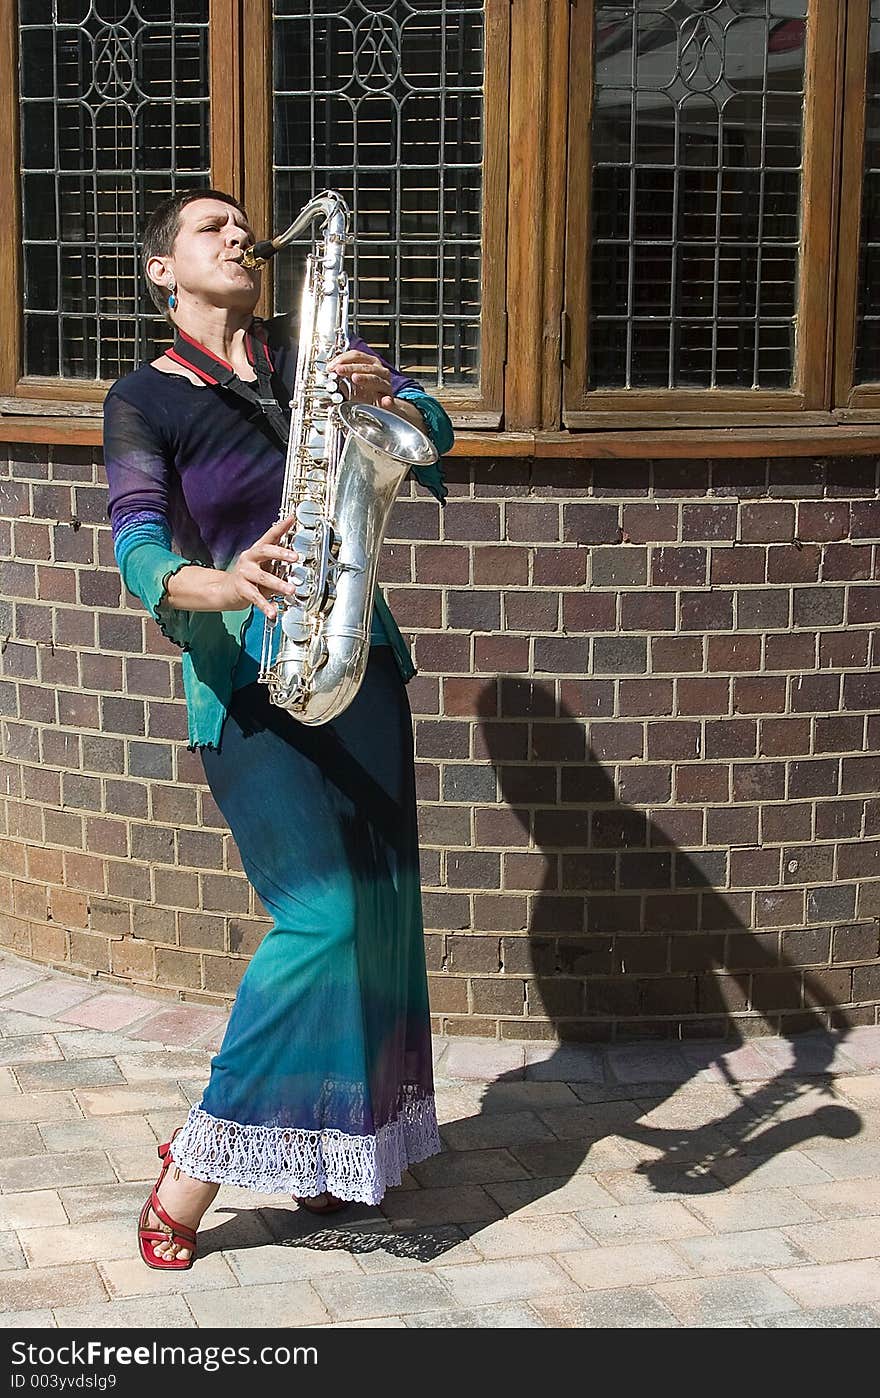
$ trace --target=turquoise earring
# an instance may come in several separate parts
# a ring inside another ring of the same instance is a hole
[[[168,305],[170,310],[176,309],[178,303],[176,295],[176,282],[172,279],[170,286],[170,293],[168,301]]]

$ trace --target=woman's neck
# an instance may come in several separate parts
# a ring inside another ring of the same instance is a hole
[[[174,329],[182,331],[214,354],[230,363],[243,354],[244,337],[253,320],[252,312],[209,306],[188,306],[182,316],[179,309],[174,321]]]

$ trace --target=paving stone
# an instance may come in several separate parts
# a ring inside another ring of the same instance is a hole
[[[0,1272],[22,1269],[27,1267],[28,1263],[23,1252],[16,1234],[9,1231],[0,1232]]]
[[[378,1328],[403,1329],[408,1327],[402,1319],[395,1317],[380,1318],[346,1322],[342,1321],[316,1326],[308,1327],[323,1330],[335,1330],[359,1328],[369,1329]]]
[[[236,1294],[234,1305],[230,1305],[230,1297],[220,1290],[188,1294],[187,1301],[198,1326],[229,1329],[285,1327],[294,1328],[306,1325],[314,1325],[329,1320],[329,1314],[311,1286],[306,1281],[289,1281],[272,1284],[251,1284]]]
[[[0,966],[0,996],[7,996],[27,985],[35,984],[49,979],[43,970],[34,966],[28,966],[24,962],[14,963],[8,963],[4,960]]]
[[[444,1125],[441,1130],[441,1137],[451,1150],[466,1151],[508,1147],[525,1141],[554,1140],[553,1132],[531,1111],[485,1113],[477,1117]]]
[[[423,1270],[436,1262],[474,1262],[482,1260],[481,1254],[473,1244],[465,1240],[462,1230],[453,1226],[439,1227],[417,1231],[407,1230],[394,1230],[385,1237],[379,1237],[369,1240],[363,1235],[353,1238],[348,1244],[359,1268],[368,1275],[384,1272]],[[376,1246],[365,1246],[368,1241]],[[486,1228],[485,1224],[476,1227]]]
[[[7,1038],[48,1034],[54,1035],[59,1031],[64,1032],[67,1027],[60,1019],[52,1019],[18,1011],[0,1010],[0,1036]]]
[[[37,1185],[45,1189],[53,1189],[69,1185],[115,1183],[115,1176],[106,1155],[102,1152],[90,1152],[85,1151],[64,1155],[44,1154],[38,1157],[19,1157],[0,1161],[0,1188],[4,1192],[33,1191]]]
[[[61,1052],[53,1037],[47,1034],[28,1036],[17,1036],[13,1038],[0,1040],[0,1064],[14,1066],[21,1064],[41,1064],[62,1058]]]
[[[783,1288],[765,1276],[755,1273],[736,1273],[720,1277],[658,1283],[652,1288],[656,1296],[687,1326],[758,1317],[795,1309],[796,1304]]]
[[[860,1303],[877,1305],[880,1301],[880,1259],[871,1258],[803,1267],[774,1270],[771,1274],[773,1281],[792,1295],[800,1306],[809,1309],[826,1305],[831,1297],[841,1305]]]
[[[0,1198],[0,1229],[40,1228],[67,1224],[68,1218],[58,1194],[51,1190],[38,1190],[33,1192],[6,1195]]]
[[[543,1323],[528,1304],[514,1302],[469,1309],[435,1312],[407,1317],[404,1325],[408,1328],[517,1328],[544,1328]]]
[[[350,1320],[402,1316],[426,1311],[451,1310],[455,1304],[452,1293],[435,1274],[407,1272],[354,1277],[317,1277],[312,1285],[333,1318]]]
[[[0,1067],[0,1099],[19,1095],[20,1090],[12,1069],[7,1067]]]
[[[17,1122],[48,1123],[83,1119],[80,1110],[71,1092],[67,1091],[19,1094],[0,1094],[0,1123]]]
[[[880,1215],[880,1180],[863,1180],[855,1181],[843,1180],[821,1185],[799,1186],[797,1191],[800,1197],[812,1208],[826,1218],[844,1218]]]
[[[559,1262],[579,1286],[587,1290],[606,1290],[623,1286],[642,1286],[661,1280],[692,1275],[692,1269],[672,1247],[663,1242],[598,1247],[591,1252],[569,1252],[560,1256]]]
[[[18,1233],[30,1267],[49,1267],[54,1265],[109,1260],[132,1256],[135,1235],[131,1220],[118,1220],[106,1222],[69,1223],[64,1226],[22,1229]]]
[[[132,1147],[142,1146],[145,1154],[149,1155],[151,1146],[155,1150],[155,1137],[146,1120],[132,1115],[126,1117],[122,1125],[116,1118],[103,1118],[42,1124],[38,1130],[47,1151],[54,1153],[72,1151],[101,1149],[108,1150],[114,1148],[122,1133]],[[158,1174],[159,1164],[157,1156],[154,1174]]]
[[[800,1310],[754,1321],[757,1328],[808,1328],[815,1329],[838,1328],[880,1328],[880,1314],[869,1307],[857,1305],[821,1307],[806,1311]]]
[[[573,1212],[580,1209],[607,1206],[614,1203],[614,1199],[591,1175],[577,1175],[569,1179],[557,1177],[487,1185],[487,1191],[497,1202],[506,1215],[522,1211],[531,1215]]]
[[[17,1076],[24,1091],[46,1092],[54,1090],[95,1087],[122,1083],[124,1079],[119,1069],[111,1057],[96,1057],[82,1061],[62,1059],[58,1062],[32,1064],[18,1069]]]
[[[85,1059],[99,1057],[114,1057],[120,1053],[130,1053],[135,1046],[140,1053],[161,1053],[165,1051],[165,1044],[157,1041],[140,1041],[134,1045],[132,1040],[124,1035],[89,1029],[74,1029],[66,1026],[61,1030],[55,1032],[54,1036],[65,1057],[71,1059]]]
[[[187,1108],[186,1099],[175,1084],[154,1083],[130,1087],[108,1086],[77,1090],[77,1099],[87,1116],[107,1116],[134,1113],[139,1115],[161,1109],[169,1109],[180,1103],[181,1108]]]
[[[558,1107],[578,1107],[581,1101],[569,1085],[561,1082],[550,1081],[546,1082],[497,1082],[489,1084],[485,1089],[475,1091],[482,1112],[508,1112],[522,1110],[543,1111]]]
[[[817,1218],[816,1212],[799,1195],[781,1190],[755,1191],[751,1193],[733,1195],[724,1193],[688,1200],[687,1208],[718,1232],[723,1234],[804,1223]]]
[[[481,1115],[479,1092],[468,1086],[455,1086],[453,1087],[435,1087],[435,1107],[438,1123],[442,1124],[448,1122]]]
[[[47,1309],[10,1312],[0,1312],[0,1329],[14,1329],[18,1330],[33,1329],[51,1329],[55,1327],[55,1323],[52,1310]]]
[[[582,1082],[603,1083],[606,1078],[604,1054],[601,1050],[589,1047],[550,1045],[527,1045],[525,1049],[525,1076],[527,1081],[559,1081],[567,1083]]]
[[[327,1251],[293,1246],[264,1245],[238,1248],[223,1248],[223,1255],[242,1286],[249,1288],[269,1284],[309,1281],[314,1277],[340,1274],[357,1276],[362,1275],[354,1257],[342,1247]]]
[[[828,1175],[803,1154],[795,1150],[789,1150],[781,1154],[766,1158],[756,1156],[751,1158],[743,1157],[718,1160],[713,1166],[713,1170],[723,1182],[738,1193],[778,1187],[799,1187],[827,1182]]]
[[[500,1217],[502,1210],[487,1189],[473,1185],[394,1192],[389,1190],[380,1206],[383,1213],[396,1224],[406,1223],[411,1226],[452,1223],[463,1224],[473,1221],[490,1220]],[[499,1184],[491,1187],[492,1191],[513,1186]]]
[[[0,1275],[0,1311],[15,1312],[52,1308],[73,1303],[85,1305],[106,1299],[106,1291],[96,1267],[90,1264],[72,1266],[54,1266],[42,1269],[8,1272]]]
[[[775,1267],[808,1261],[805,1253],[778,1229],[767,1228],[753,1231],[746,1230],[715,1237],[703,1237],[679,1240],[678,1249],[695,1271],[704,1275],[714,1275],[733,1271],[746,1272],[754,1269]]]
[[[500,1044],[493,1041],[461,1040],[452,1041],[442,1061],[442,1073],[437,1073],[438,1077],[486,1083],[503,1076],[507,1079],[524,1078],[525,1070],[524,1047],[516,1044]]]
[[[574,1217],[599,1244],[672,1240],[705,1235],[708,1231],[706,1224],[697,1218],[682,1204],[676,1201],[663,1201],[655,1203],[625,1205],[579,1210]]]
[[[548,1299],[538,1297],[530,1303],[547,1328],[677,1328],[676,1319],[658,1298],[645,1289],[633,1288],[590,1293],[586,1295]]]
[[[880,1068],[880,1027],[864,1026],[850,1030],[845,1041],[845,1048],[846,1056],[856,1064],[857,1068],[866,1068],[873,1069]]]
[[[64,1011],[57,1017],[67,1023],[97,1030],[113,1032],[136,1023],[154,1011],[155,1002],[144,997],[112,993],[101,993],[82,1003]]]
[[[880,1143],[863,1143],[855,1142],[804,1146],[804,1155],[834,1180],[870,1179],[880,1177]]]
[[[786,1228],[786,1235],[795,1245],[815,1261],[824,1263],[875,1257],[880,1257],[880,1216],[855,1219],[842,1219],[838,1221],[826,1221]]]
[[[132,1233],[132,1255],[123,1260],[100,1262],[100,1271],[111,1299],[134,1296],[149,1296],[166,1293],[235,1288],[235,1296],[227,1303],[232,1314],[242,1294],[235,1277],[222,1255],[217,1253],[198,1259],[191,1269],[170,1272],[148,1268],[137,1254]]]
[[[859,1074],[840,1078],[835,1084],[835,1091],[837,1095],[861,1105],[863,1104],[880,1108],[880,1075]]]
[[[528,1178],[528,1172],[507,1150],[475,1150],[471,1151],[447,1151],[412,1165],[409,1170],[416,1182],[425,1187],[448,1186],[463,1183],[483,1184],[497,1181]]]
[[[154,1295],[150,1300],[149,1306],[145,1308],[142,1299],[109,1301],[94,1306],[57,1308],[54,1312],[55,1322],[60,1329],[90,1330],[95,1329],[146,1329],[167,1330],[195,1328],[196,1322],[182,1297]],[[166,1343],[174,1344],[174,1337],[163,1337]]]
[[[594,1242],[573,1216],[548,1214],[535,1217],[517,1216],[478,1226],[468,1225],[466,1230],[479,1255],[488,1260],[565,1252],[573,1249],[584,1250],[595,1247]]]
[[[210,1070],[210,1055],[200,1050],[166,1048],[161,1051],[143,1054],[123,1053],[115,1055],[116,1061],[126,1081],[132,1083],[150,1082],[155,1083],[166,1078],[179,1079],[202,1075],[206,1083]]]
[[[549,1257],[530,1257],[517,1259],[508,1258],[461,1265],[441,1265],[434,1268],[434,1274],[447,1284],[457,1304],[464,1307],[517,1300],[574,1290],[574,1285],[565,1271]]]
[[[120,1218],[128,1219],[133,1230],[143,1204],[150,1191],[140,1184],[119,1183],[114,1180],[110,1183],[104,1183],[98,1191],[92,1186],[76,1186],[59,1189],[58,1197],[71,1221],[77,1224],[82,1224]],[[11,1200],[3,1199],[2,1205],[11,1204]],[[153,1176],[153,1183],[158,1172],[158,1167]],[[46,1224],[56,1220],[45,1219]],[[24,1194],[18,1198],[27,1198]]]
[[[107,1147],[108,1157],[119,1180],[125,1182],[155,1183],[160,1167],[154,1142],[152,1148],[145,1146],[129,1147]],[[109,1121],[119,1124],[119,1118],[110,1118]]]
[[[532,1177],[568,1176],[579,1173],[594,1174],[599,1172],[633,1167],[633,1157],[622,1138],[612,1136],[578,1144],[572,1141],[523,1144],[513,1147],[510,1152]]]
[[[733,1050],[725,1051],[718,1045],[708,1052],[704,1047],[693,1045],[683,1045],[680,1051],[685,1059],[700,1071],[700,1076],[709,1080],[728,1084],[732,1081],[763,1081],[769,1077],[767,1060],[763,1058],[752,1045],[746,1044]]]
[[[52,978],[4,997],[3,1008],[25,1012],[44,1018],[56,1015],[69,1008],[95,996],[96,992],[95,984],[66,978]]]
[[[172,1009],[158,1012],[129,1034],[131,1040],[143,1039],[160,1042],[167,1046],[188,1047],[197,1039],[208,1032],[217,1029],[225,1017],[217,1012],[192,1006],[179,1006]]]
[[[661,1196],[676,1198],[689,1198],[694,1195],[721,1189],[723,1185],[711,1175],[695,1166],[690,1167],[686,1164],[672,1166],[659,1162],[642,1166],[640,1170],[599,1172],[595,1177],[612,1198],[623,1204],[647,1203]]]
[[[44,1149],[42,1140],[36,1126],[28,1123],[19,1122],[14,1124],[5,1124],[0,1135],[0,1158],[29,1155],[41,1155]]]
[[[768,1077],[789,1073],[799,1076],[853,1071],[858,1065],[847,1053],[846,1039],[844,1035],[821,1033],[800,1034],[794,1039],[772,1037],[754,1040],[752,1046],[768,1063]]]
[[[714,1160],[726,1156],[739,1156],[741,1147],[732,1145],[730,1139],[714,1126],[695,1126],[691,1129],[648,1127],[633,1124],[629,1132],[630,1166],[645,1166],[644,1172],[654,1178],[658,1177],[656,1167],[670,1172],[686,1166],[688,1176],[693,1178],[695,1173],[692,1167],[703,1165],[703,1170],[696,1173],[708,1174]]]
[[[661,1046],[646,1048],[639,1046],[611,1046],[605,1052],[605,1063],[610,1079],[623,1084],[647,1081],[685,1083],[694,1076],[694,1069],[678,1049]]]

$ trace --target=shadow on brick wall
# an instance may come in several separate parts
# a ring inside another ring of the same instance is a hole
[[[585,722],[555,705],[553,687],[516,677],[487,684],[478,701],[484,747],[498,772],[502,795],[547,865],[544,885],[533,896],[527,944],[526,1010],[545,1019],[559,1043],[529,1074],[548,1084],[571,1082],[583,1105],[572,1112],[549,1107],[553,1132],[574,1133],[575,1140],[510,1143],[514,1156],[535,1173],[554,1177],[552,1185],[583,1168],[592,1152],[609,1160],[608,1137],[633,1148],[650,1190],[700,1194],[724,1188],[783,1150],[815,1137],[847,1138],[860,1132],[861,1118],[835,1098],[831,1076],[834,1054],[847,1035],[847,1018],[816,973],[792,964],[779,952],[780,934],[754,934],[743,922],[733,898],[714,888],[710,874],[726,875],[726,850],[709,859],[678,849],[659,825],[620,798],[608,769],[585,743]],[[757,1033],[783,1033],[778,1072],[767,1081],[750,1083],[747,1041]],[[506,729],[529,721],[529,761],[512,764],[505,753]],[[515,1074],[488,1087],[483,1112],[502,1105]],[[543,806],[542,776],[559,770],[562,798]],[[679,1108],[668,1099],[698,1079],[706,1092],[685,1094]],[[670,1052],[632,1044],[645,1039],[666,1039]],[[618,1044],[607,1054],[583,1046],[612,1039]],[[607,1063],[614,1066],[614,1082],[606,1081]]]

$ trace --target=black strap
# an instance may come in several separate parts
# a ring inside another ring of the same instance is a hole
[[[264,335],[254,333],[253,326],[245,335],[245,347],[247,356],[256,373],[256,383],[242,381],[231,365],[184,332],[177,331],[172,349],[166,352],[168,357],[190,369],[207,384],[218,387],[236,398],[247,410],[245,416],[250,420],[263,419],[280,445],[286,450],[290,431],[290,413],[280,404],[276,395],[274,366]]]

